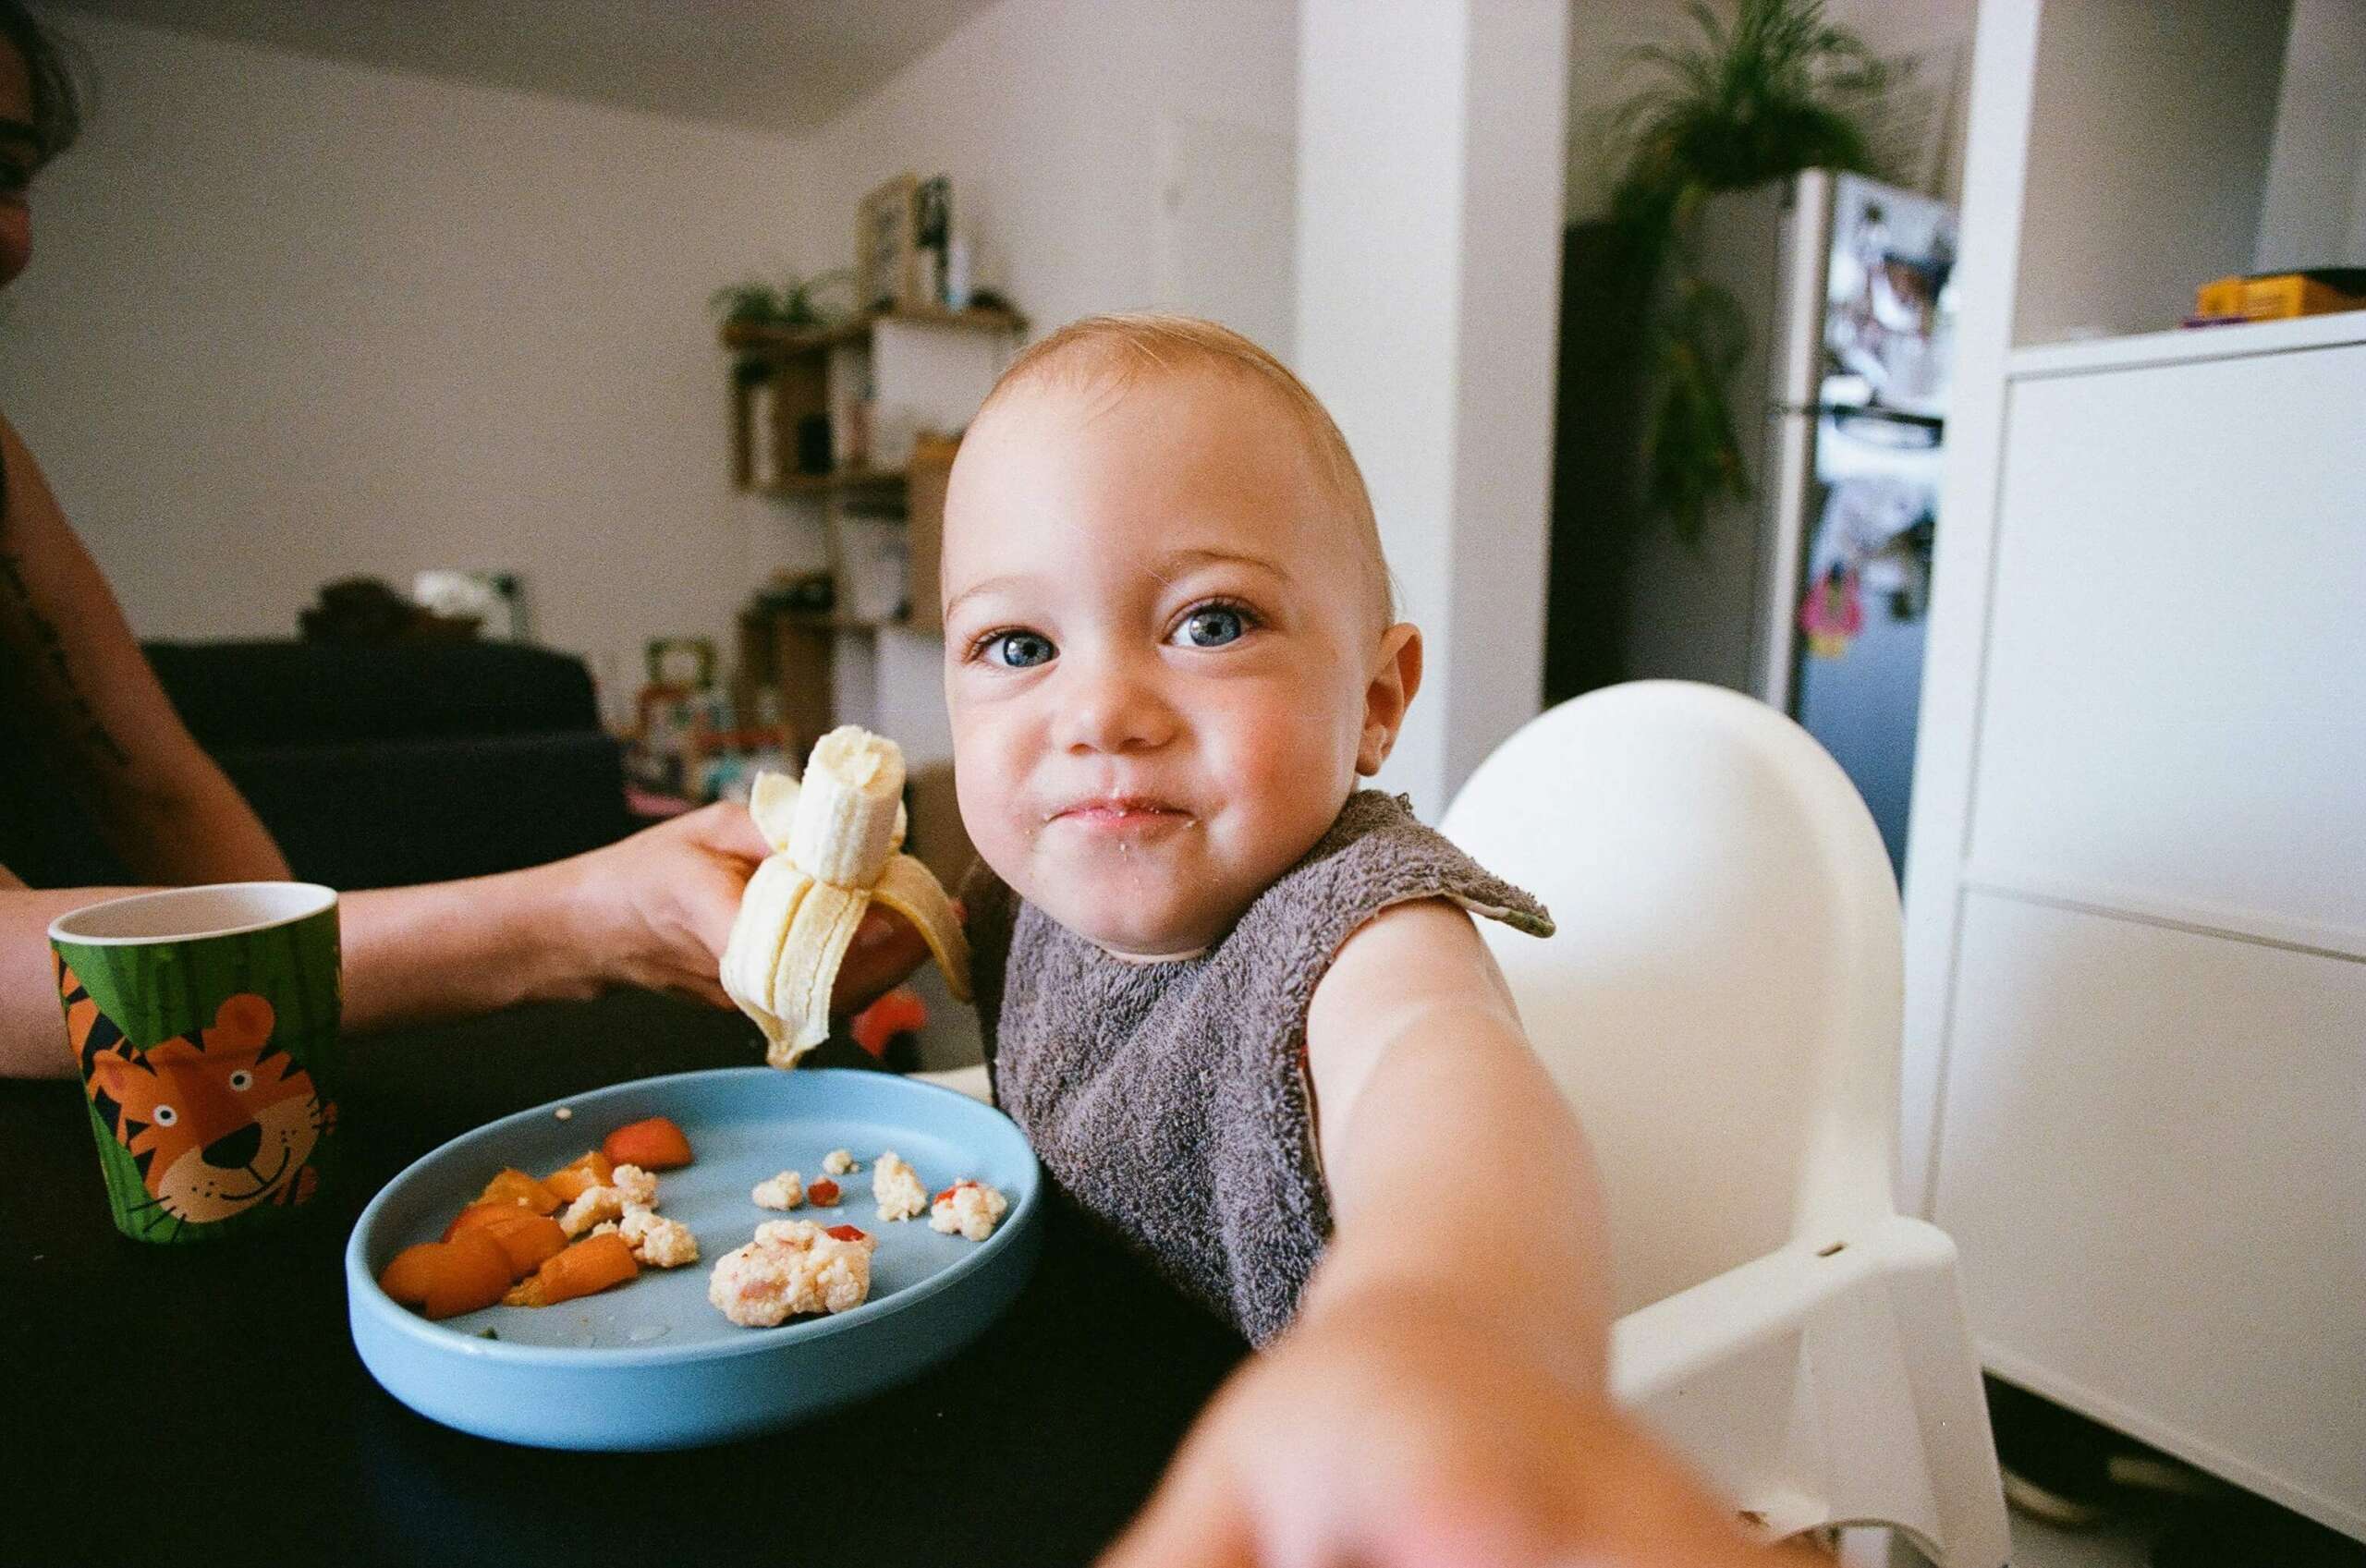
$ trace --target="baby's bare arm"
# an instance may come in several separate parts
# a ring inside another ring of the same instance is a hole
[[[1583,1391],[1603,1387],[1609,1308],[1604,1222],[1597,1181],[1579,1124],[1527,1042],[1506,986],[1468,914],[1441,899],[1387,909],[1351,937],[1319,986],[1309,1013],[1309,1057],[1317,1101],[1318,1136],[1337,1230],[1300,1308],[1307,1320],[1369,1292],[1436,1295],[1440,1226],[1451,1234],[1454,1253],[1474,1259],[1472,1285],[1455,1303],[1484,1331],[1520,1342],[1522,1350]]]
[[[1730,1511],[1611,1402],[1605,1385],[1606,1295],[1599,1193],[1577,1124],[1525,1042],[1511,1001],[1467,915],[1433,901],[1386,911],[1352,938],[1318,989],[1308,1026],[1321,1141],[1337,1229],[1289,1331],[1232,1380],[1200,1422],[1153,1501],[1102,1568],[1265,1568],[1320,1561],[1413,1568],[1452,1562],[1535,1568],[1582,1562],[1608,1568],[1756,1568],[1810,1561],[1803,1553],[1762,1554],[1746,1545]]]

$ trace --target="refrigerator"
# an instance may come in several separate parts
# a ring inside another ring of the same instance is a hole
[[[1750,474],[1749,498],[1714,507],[1697,550],[1658,527],[1640,544],[1628,580],[1626,675],[1698,679],[1749,692],[1795,717],[1838,760],[1867,802],[1896,869],[1903,867],[1954,332],[1957,214],[1946,203],[1858,176],[1812,170],[1778,185],[1717,198],[1705,208],[1697,253],[1704,273],[1739,300],[1750,326],[1748,350],[1731,383],[1733,420]]]

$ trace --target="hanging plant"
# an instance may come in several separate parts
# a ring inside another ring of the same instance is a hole
[[[1636,273],[1640,297],[1654,300],[1645,336],[1654,399],[1646,421],[1643,491],[1648,514],[1665,517],[1682,539],[1698,547],[1709,506],[1719,497],[1747,499],[1750,486],[1727,388],[1749,343],[1747,315],[1731,293],[1703,277],[1691,244],[1696,214],[1706,198],[1817,168],[1878,175],[1870,136],[1870,119],[1896,75],[1852,30],[1827,22],[1823,0],[1737,0],[1726,9],[1698,2],[1687,6],[1693,36],[1636,50],[1629,62],[1654,79],[1617,108],[1611,126],[1626,151],[1610,205],[1623,265]]]

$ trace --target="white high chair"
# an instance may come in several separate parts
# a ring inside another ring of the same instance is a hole
[[[1558,925],[1548,942],[1479,922],[1513,990],[1531,1038],[1585,1124],[1605,1186],[1616,1304],[1611,1367],[1616,1394],[1774,1538],[1835,1525],[1890,1525],[1945,1568],[1999,1568],[2009,1557],[2007,1525],[1981,1382],[1946,1235],[1895,1210],[1892,1191],[1902,1003],[1901,909],[1880,836],[1846,775],[1802,729],[1750,698],[1686,682],[1641,682],[1595,692],[1545,712],[1506,741],[1471,777],[1445,814],[1443,831],[1484,866],[1541,897]]]

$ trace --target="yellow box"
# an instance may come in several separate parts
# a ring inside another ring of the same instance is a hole
[[[2249,320],[2277,320],[2366,308],[2366,298],[2346,294],[2299,273],[2251,277],[2228,276],[2201,286],[2197,292],[2197,313],[2205,316],[2235,316]]]

